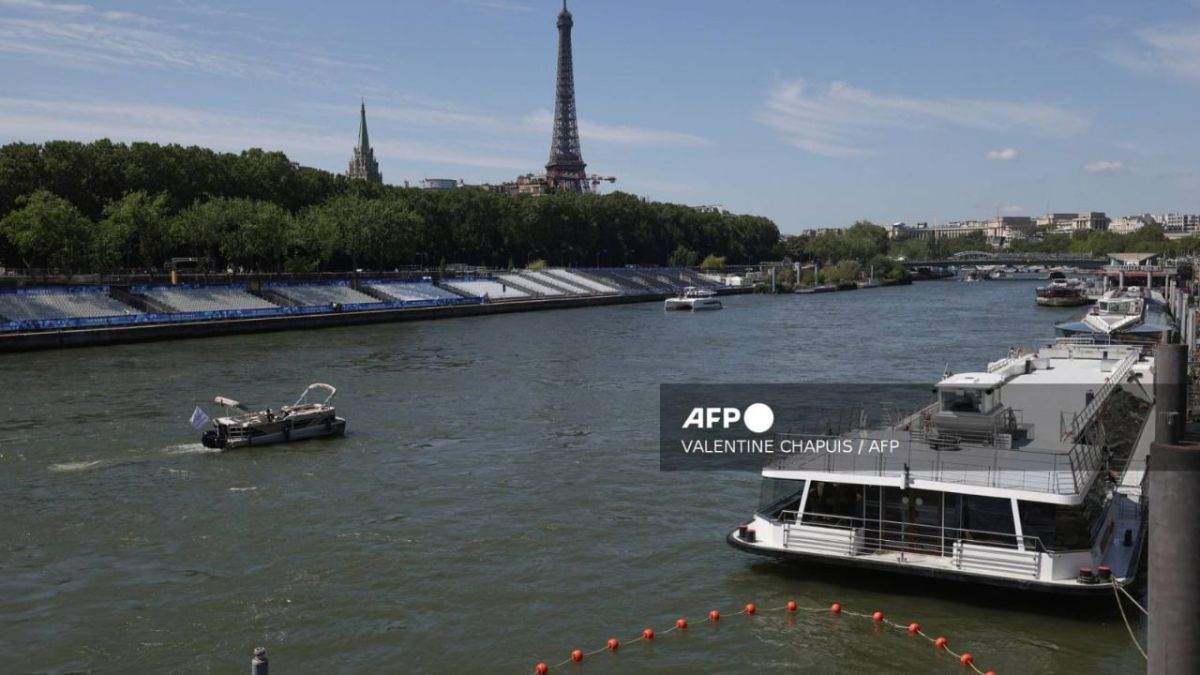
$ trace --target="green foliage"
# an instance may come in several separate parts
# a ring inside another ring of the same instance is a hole
[[[527,269],[531,271],[536,271],[545,269],[548,265],[546,260],[540,258],[530,262],[527,266]]]
[[[670,266],[681,266],[690,267],[695,266],[698,260],[698,254],[693,250],[680,243],[676,248],[669,258],[667,264]]]
[[[86,268],[92,253],[92,224],[74,205],[45,190],[39,190],[26,197],[20,197],[15,200],[16,209],[0,220],[0,233],[12,244],[25,267],[47,267],[72,271]]]
[[[141,143],[126,145],[103,140],[88,144],[60,140],[38,145],[15,143],[0,147],[0,219],[17,211],[20,199],[42,190],[70,203],[87,220],[96,223],[96,248],[89,253],[96,268],[159,267],[170,256],[207,257],[217,269],[230,266],[249,270],[316,269],[338,271],[360,267],[384,269],[399,265],[431,265],[438,261],[495,266],[541,259],[552,265],[696,264],[704,256],[722,257],[736,265],[772,258],[780,237],[776,224],[762,217],[699,212],[683,205],[650,202],[629,194],[557,194],[541,197],[503,195],[474,187],[441,192],[369,184],[294,165],[284,154],[253,149],[237,154],[217,153],[203,148]],[[0,239],[0,259],[50,255]]]
[[[150,196],[142,191],[129,193],[119,201],[110,202],[104,209],[103,216],[96,228],[94,260],[97,269],[105,271],[128,267],[156,268],[165,263],[172,245],[168,220],[168,201],[165,195]]]
[[[705,270],[720,270],[724,268],[726,264],[726,258],[723,256],[718,256],[710,253],[701,263],[700,267]]]

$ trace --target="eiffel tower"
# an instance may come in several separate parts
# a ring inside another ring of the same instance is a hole
[[[589,192],[590,188],[580,148],[574,87],[571,34],[573,19],[563,0],[563,8],[557,19],[559,35],[556,94],[553,133],[549,161],[546,166],[547,184],[553,191]]]

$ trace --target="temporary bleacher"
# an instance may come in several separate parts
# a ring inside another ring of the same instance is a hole
[[[428,282],[372,282],[367,285],[372,289],[397,300],[406,302],[436,300],[450,300],[459,299],[461,296]]]
[[[642,294],[660,292],[656,289],[637,281],[629,275],[625,274],[625,270],[601,269],[589,269],[588,274],[599,279],[604,282],[617,287],[623,292],[629,294]]]
[[[583,286],[569,282],[553,275],[550,275],[547,270],[523,271],[521,277],[524,279],[530,279],[543,285],[560,288],[568,295],[589,295],[595,292]]]
[[[243,286],[184,287],[133,287],[134,291],[173,308],[180,312],[201,312],[239,310],[268,309],[278,308],[275,304],[249,293]]]
[[[331,284],[299,284],[283,285],[269,284],[267,288],[295,302],[301,306],[315,306],[369,304],[381,303],[378,299],[349,287],[346,282]]]
[[[485,279],[453,279],[443,281],[444,284],[470,295],[491,300],[506,299],[517,299],[530,298],[529,294],[514,287],[495,280]]]
[[[561,268],[547,269],[547,271],[550,275],[567,282],[586,288],[595,293],[610,294],[617,293],[618,289],[612,287],[599,282],[582,274],[571,270]]]
[[[140,313],[136,309],[109,296],[107,287],[98,287],[94,289],[81,290],[40,289],[28,292],[0,294],[0,315],[12,321],[130,315]]]
[[[567,295],[566,291],[549,285],[527,274],[496,274],[497,279],[529,290],[539,295],[553,297]]]

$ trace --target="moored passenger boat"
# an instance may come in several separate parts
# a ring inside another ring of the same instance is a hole
[[[1056,330],[1063,336],[1092,336],[1114,341],[1149,343],[1158,342],[1170,336],[1175,330],[1174,322],[1167,312],[1163,296],[1153,290],[1135,286],[1112,289],[1103,295],[1080,320],[1056,325]]]
[[[1036,303],[1040,306],[1065,307],[1086,305],[1092,302],[1088,295],[1087,288],[1080,280],[1070,279],[1053,279],[1050,284],[1036,288]]]
[[[1111,592],[1110,583],[1127,584],[1136,576],[1145,528],[1142,487],[1153,429],[1152,364],[1140,346],[1084,344],[1063,340],[1035,354],[994,361],[984,372],[949,375],[937,384],[935,402],[882,428],[856,431],[826,445],[843,451],[790,455],[763,468],[762,498],[753,519],[727,536],[735,548],[763,555],[1063,593]],[[862,454],[863,443],[892,444],[894,452]]]

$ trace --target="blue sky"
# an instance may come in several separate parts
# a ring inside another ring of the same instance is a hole
[[[842,2],[675,0],[574,0],[575,67],[583,152],[591,172],[618,177],[617,188],[659,199],[696,204],[720,203],[735,211],[768,215],[787,233],[859,220],[929,222],[1049,211],[1104,210],[1116,216],[1148,211],[1200,211],[1200,2]],[[179,142],[232,151],[254,146],[281,150],[303,164],[344,172],[355,140],[359,97],[367,99],[371,137],[387,183],[437,176],[495,183],[543,167],[548,153],[555,67],[557,0],[462,0],[365,2],[0,0],[0,142],[59,139]]]

